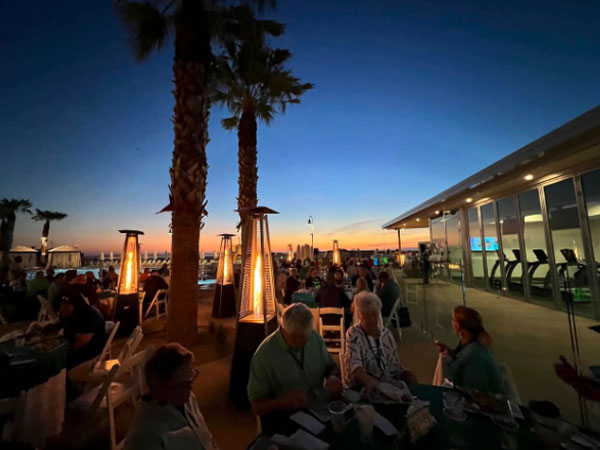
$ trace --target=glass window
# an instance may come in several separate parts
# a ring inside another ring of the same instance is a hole
[[[467,213],[468,217],[469,231],[469,246],[471,254],[471,264],[473,281],[473,285],[476,287],[485,288],[485,275],[483,262],[482,239],[478,211],[477,206],[469,209]]]
[[[552,284],[551,273],[549,269],[549,265],[543,219],[538,190],[530,190],[519,195],[519,202],[524,240],[525,258],[527,262],[530,288],[530,298],[535,301],[547,304],[553,303],[552,294]]]
[[[504,257],[505,287],[510,295],[524,296],[524,286],[521,256],[519,241],[518,223],[514,198],[512,197],[502,198],[497,202],[502,246]]]
[[[463,263],[462,258],[463,254],[462,251],[460,235],[460,226],[459,213],[445,215],[446,225],[448,257],[450,265],[450,274],[452,281],[462,282],[461,267]]]
[[[600,284],[600,169],[595,171],[582,175],[581,179],[583,188],[584,198],[586,205],[588,217],[594,257],[590,264],[595,265],[595,268],[599,284]]]
[[[592,315],[593,311],[586,264],[579,221],[578,210],[573,179],[568,179],[563,181],[549,185],[544,188],[549,221],[554,249],[554,254],[559,287],[561,294],[561,307],[567,300],[573,300],[576,310],[583,314]]]
[[[494,210],[494,206],[491,202],[481,207],[481,212],[484,236],[484,241],[483,243],[486,257],[488,278],[488,284],[491,289],[500,290],[502,289],[502,273],[500,265],[498,240],[497,236],[496,221]]]

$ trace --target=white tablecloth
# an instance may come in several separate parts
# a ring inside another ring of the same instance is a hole
[[[14,441],[25,443],[38,448],[44,448],[46,439],[60,434],[64,423],[66,396],[66,369],[63,369],[60,373],[50,378],[46,382],[20,394],[18,399],[13,421],[5,424],[3,432],[3,440]]]

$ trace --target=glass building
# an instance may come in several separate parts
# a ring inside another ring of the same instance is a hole
[[[559,381],[552,368],[560,354],[579,361],[583,373],[588,374],[588,366],[600,364],[600,335],[589,329],[600,320],[600,107],[596,107],[428,200],[384,224],[382,228],[398,230],[399,247],[402,248],[402,229],[429,227],[429,249],[433,287],[404,277],[404,294],[419,332],[416,338],[451,342],[454,338],[449,318],[455,305],[464,303],[480,311],[496,342],[492,349],[496,358],[508,364],[513,372],[524,403],[533,399],[548,399],[556,402],[567,417],[577,420],[593,417],[600,425],[600,407],[579,402],[574,390]],[[578,357],[573,350],[573,325],[565,312],[569,304],[573,306],[580,348]]]

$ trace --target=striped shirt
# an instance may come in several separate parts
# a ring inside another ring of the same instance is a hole
[[[358,323],[348,329],[346,335],[346,347],[344,355],[344,384],[346,388],[355,387],[359,384],[353,374],[356,369],[361,367],[365,369],[367,373],[377,379],[388,378],[393,378],[397,379],[405,369],[398,359],[396,344],[390,329],[383,328],[378,337],[374,338],[366,334]]]

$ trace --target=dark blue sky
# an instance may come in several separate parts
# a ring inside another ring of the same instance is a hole
[[[282,212],[271,224],[275,249],[308,240],[307,215],[315,218],[316,245],[326,247],[337,236],[342,247],[394,245],[395,237],[378,229],[380,224],[600,103],[600,1],[449,2],[445,1],[280,0],[277,12],[266,14],[288,24],[287,34],[273,43],[293,51],[292,68],[296,74],[316,87],[269,127],[259,126],[259,201]],[[167,250],[169,216],[153,214],[166,204],[173,137],[172,124],[171,46],[141,64],[135,63],[111,1],[24,0],[0,3],[0,53],[3,62],[0,71],[1,196],[30,198],[37,208],[66,211],[71,217],[50,230],[54,244],[78,244],[87,251],[119,249],[121,238],[115,230],[123,227],[144,229],[146,249]],[[215,247],[216,233],[231,231],[236,223],[237,135],[221,130],[219,122],[227,113],[213,109],[210,128],[208,205],[209,217],[200,245],[208,251]],[[15,244],[36,245],[41,227],[24,216],[19,219]]]

